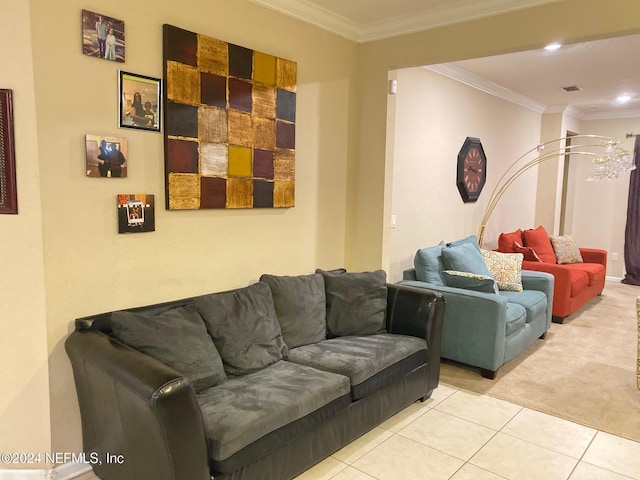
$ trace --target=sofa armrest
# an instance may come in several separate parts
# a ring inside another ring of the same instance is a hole
[[[606,267],[607,263],[607,250],[588,248],[579,248],[580,252],[584,262],[587,263],[597,263],[601,264]]]
[[[95,473],[102,478],[117,478],[123,480],[137,480],[144,478],[167,480],[182,478],[193,480],[209,480],[211,476],[209,469],[206,437],[201,412],[192,387],[176,371],[157,361],[118,342],[101,331],[74,331],[65,341],[65,348],[71,361],[78,397],[82,424],[83,448],[88,458],[91,453],[98,454],[102,462],[93,465]],[[105,463],[106,453],[122,455],[122,463]]]
[[[431,290],[393,284],[388,284],[387,308],[386,321],[387,330],[391,333],[414,336],[426,339],[428,346],[428,387],[426,397],[430,396],[432,391],[438,386],[440,371],[440,363],[443,321],[445,308],[445,302],[442,294]]]

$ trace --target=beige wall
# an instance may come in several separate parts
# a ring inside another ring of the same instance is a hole
[[[479,225],[490,196],[500,175],[519,156],[538,142],[540,137],[540,114],[516,105],[423,68],[419,67],[394,72],[398,82],[398,94],[389,96],[389,115],[394,117],[394,131],[387,132],[394,142],[391,214],[396,215],[397,227],[390,230],[390,264],[389,275],[392,281],[401,280],[403,270],[413,266],[413,258],[417,249],[434,245],[441,241],[452,241],[478,232]],[[535,197],[537,179],[535,167],[526,173],[505,194],[487,224],[484,248],[494,248],[499,231],[513,230],[533,223],[535,203],[530,200]],[[477,202],[464,204],[456,187],[457,155],[467,136],[480,138],[487,158],[487,182]]]

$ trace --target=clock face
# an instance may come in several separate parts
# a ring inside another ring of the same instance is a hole
[[[471,137],[467,137],[458,155],[457,174],[457,179],[456,183],[462,198],[465,203],[477,201],[485,183],[486,177],[486,168],[487,160],[482,146],[478,138]]]

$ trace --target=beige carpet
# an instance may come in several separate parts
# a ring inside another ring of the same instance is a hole
[[[545,340],[538,340],[529,348],[500,368],[497,378],[492,381],[481,377],[477,369],[449,362],[443,363],[440,380],[444,383],[509,401],[536,410],[640,442],[640,391],[636,386],[637,334],[638,325],[634,301],[640,294],[640,287],[626,285],[616,282],[607,282],[602,296],[595,298],[580,310],[566,319],[564,324],[552,324]]]

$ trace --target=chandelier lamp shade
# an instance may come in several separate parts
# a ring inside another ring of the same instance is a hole
[[[612,180],[635,169],[635,165],[629,152],[619,147],[619,143],[610,137],[598,135],[574,135],[549,141],[539,145],[530,150],[510,164],[498,181],[492,192],[482,218],[478,231],[478,243],[482,245],[486,226],[489,219],[506,190],[512,185],[515,180],[528,170],[544,162],[569,155],[573,158],[591,159],[594,166],[594,174],[588,177],[587,181],[601,181]]]

